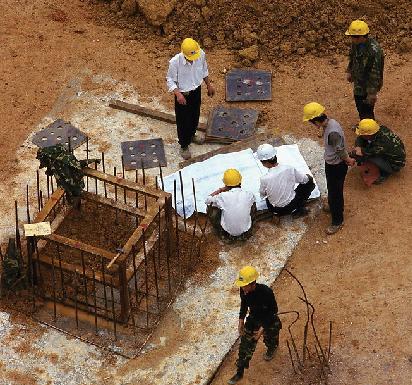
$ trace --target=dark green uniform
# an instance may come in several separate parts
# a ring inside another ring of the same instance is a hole
[[[263,341],[269,351],[274,351],[277,347],[279,343],[279,333],[282,326],[277,314],[278,309],[274,294],[271,288],[262,284],[256,283],[256,289],[246,295],[240,288],[241,305],[239,319],[244,319],[248,310],[250,311],[245,323],[244,332],[241,338],[239,349],[239,357],[236,363],[238,368],[248,368],[250,359],[251,359],[255,350],[257,343],[253,334],[263,326]]]
[[[387,173],[392,173],[389,171],[398,171],[405,165],[406,155],[404,145],[401,139],[387,127],[381,125],[379,130],[370,141],[360,136],[356,140],[356,146],[361,147],[363,155],[362,162],[367,160],[372,161],[382,170],[382,166],[374,160],[381,159],[391,167],[388,170],[384,169]]]
[[[366,98],[368,94],[377,94],[382,87],[383,83],[384,59],[384,54],[378,42],[372,38],[368,38],[367,42],[363,44],[352,44],[349,55],[349,62],[347,70],[351,75],[354,86],[354,93],[356,105],[359,113],[360,120],[367,118],[371,118],[374,119],[373,106],[366,103]]]

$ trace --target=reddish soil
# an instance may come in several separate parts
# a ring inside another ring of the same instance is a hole
[[[309,297],[316,307],[317,322],[322,341],[326,340],[329,319],[334,321],[330,384],[401,385],[410,383],[412,376],[412,324],[410,320],[411,298],[411,221],[410,194],[412,183],[409,177],[411,167],[409,162],[404,169],[382,185],[366,188],[362,183],[356,169],[349,173],[346,186],[345,228],[333,237],[325,238],[324,229],[330,222],[327,214],[322,213],[307,233],[287,265],[304,284]],[[111,25],[106,18],[108,10],[100,2],[97,7],[81,0],[48,2],[41,0],[26,2],[3,0],[0,7],[4,22],[0,24],[2,67],[0,78],[3,88],[1,99],[0,150],[2,155],[1,180],[9,180],[16,170],[16,151],[31,130],[51,109],[56,99],[69,81],[86,68],[95,73],[104,73],[131,83],[143,97],[161,96],[164,103],[171,109],[172,100],[165,90],[164,77],[170,55],[178,50],[181,30],[188,33],[186,20],[178,21],[188,7],[189,1],[182,1],[170,19],[176,30],[175,44],[165,47],[163,39],[143,29],[138,33]],[[342,17],[339,28],[324,26],[329,32],[321,46],[327,46],[324,59],[307,55],[300,58],[293,57],[275,68],[273,80],[274,100],[270,103],[252,105],[264,112],[264,121],[269,130],[317,139],[316,132],[300,121],[303,103],[313,100],[325,103],[329,113],[340,121],[346,129],[348,142],[353,142],[355,136],[348,128],[358,121],[349,85],[345,81],[346,57],[338,55],[344,48],[341,34],[353,16],[367,14],[383,43],[387,56],[384,88],[380,94],[376,110],[378,119],[397,132],[403,138],[408,152],[412,144],[411,130],[412,122],[412,82],[411,55],[398,56],[390,47],[400,47],[401,33],[410,34],[411,3],[405,0],[396,2],[350,2],[359,9],[355,12],[333,12],[336,2],[316,2],[310,15],[313,25],[308,31],[317,31],[317,14],[324,12],[330,17]],[[285,344],[286,334],[284,329],[278,354],[272,362],[266,363],[260,358],[264,348],[260,344],[243,383],[252,385],[277,383],[296,384],[309,382],[293,375]],[[213,106],[224,101],[224,68],[230,68],[237,61],[232,53],[218,47],[207,51],[212,77],[216,84],[217,96],[213,99],[204,98],[203,109],[205,115]],[[261,68],[271,68],[277,47],[277,31],[296,31],[287,38],[296,43],[298,27],[310,22],[299,19],[309,8],[309,1],[295,19],[289,20],[287,29],[281,25],[272,31],[273,20],[267,20],[267,27],[256,26],[259,38],[268,43],[268,55],[260,55],[267,60],[256,63]],[[299,287],[283,272],[275,287],[280,311],[301,308]],[[222,7],[207,24],[213,40],[219,21],[223,17],[227,20],[221,27],[231,23],[224,41],[235,47],[234,29],[240,19],[228,17],[236,14],[246,7],[233,7],[230,15],[225,13],[229,2],[208,1]],[[222,385],[232,373],[236,354],[232,353],[224,363],[214,382]],[[134,19],[128,19],[117,25],[132,25]],[[295,0],[284,7],[298,7]],[[349,5],[349,0],[338,3],[343,7]],[[24,384],[26,379],[9,379]],[[269,31],[268,36],[259,33],[264,30]],[[261,1],[262,6],[273,2]]]

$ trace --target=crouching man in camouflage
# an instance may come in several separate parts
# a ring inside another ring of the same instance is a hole
[[[249,367],[249,362],[253,355],[259,338],[263,333],[263,341],[267,348],[264,359],[269,362],[273,357],[279,343],[279,333],[282,326],[281,322],[277,315],[278,309],[276,300],[272,289],[263,284],[255,283],[259,275],[256,269],[250,266],[245,266],[240,270],[238,279],[234,282],[240,289],[241,306],[239,316],[239,323],[238,328],[241,339],[239,347],[239,356],[236,363],[237,367],[237,373],[227,382],[230,384],[235,384],[242,379],[244,373],[244,369]],[[249,312],[245,323],[245,318],[248,311]]]
[[[357,138],[355,144],[351,157],[355,158],[359,166],[369,163],[379,169],[378,178],[372,183],[377,184],[382,183],[388,176],[404,167],[406,159],[406,154],[403,142],[397,135],[388,128],[378,124],[374,119],[362,119],[359,123],[356,129]]]

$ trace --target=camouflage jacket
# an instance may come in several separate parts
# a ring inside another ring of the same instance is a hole
[[[359,45],[352,44],[349,55],[349,62],[347,70],[351,75],[354,86],[354,95],[360,95],[375,94],[382,88],[383,82],[384,60],[384,55],[382,50],[377,41],[371,38],[369,38],[365,44]]]
[[[386,127],[381,125],[379,130],[372,139],[368,141],[360,136],[356,140],[356,146],[361,147],[363,154],[367,157],[381,157],[389,162],[393,170],[397,171],[404,167],[406,159],[406,154],[403,142],[396,134]]]
[[[76,197],[80,195],[85,186],[83,179],[83,175],[82,168],[86,166],[88,162],[86,161],[80,161],[64,146],[60,144],[48,147],[38,150],[36,158],[40,161],[40,168],[47,167],[46,174],[55,177],[58,186],[64,189],[69,199],[73,196]],[[91,163],[96,160],[90,160]]]

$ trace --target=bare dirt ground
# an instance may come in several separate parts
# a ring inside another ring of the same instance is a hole
[[[410,384],[412,376],[411,269],[410,261],[411,241],[411,166],[408,162],[405,169],[382,185],[369,188],[363,187],[356,169],[349,173],[346,186],[345,228],[335,236],[326,239],[324,229],[328,224],[328,216],[323,213],[307,233],[287,265],[303,282],[310,298],[317,308],[317,321],[322,335],[326,337],[328,320],[334,320],[334,336],[330,384],[361,385]],[[0,7],[3,21],[0,25],[2,43],[0,48],[1,64],[0,78],[3,92],[1,97],[0,150],[2,157],[0,176],[4,181],[16,172],[16,151],[34,126],[48,113],[67,82],[85,69],[128,81],[145,97],[161,96],[164,103],[172,109],[172,101],[165,89],[164,76],[171,53],[178,50],[177,45],[167,48],[152,34],[143,41],[132,33],[104,23],[100,8],[79,0],[69,2],[36,0],[28,1],[2,0]],[[301,122],[301,110],[305,102],[316,100],[326,105],[328,112],[345,126],[348,142],[353,142],[355,136],[348,128],[358,121],[349,86],[344,79],[345,57],[337,55],[320,59],[308,55],[278,66],[274,72],[273,84],[274,97],[271,103],[254,105],[263,111],[263,122],[269,130],[299,137],[309,137],[316,140],[316,132]],[[400,134],[408,150],[411,146],[412,108],[412,57],[409,53],[401,57],[387,50],[387,63],[384,88],[380,94],[376,112],[379,120]],[[260,344],[243,384],[298,384],[307,382],[292,375],[283,333],[279,353],[269,365],[260,358],[264,348]],[[207,113],[212,106],[224,101],[224,68],[230,68],[236,59],[225,49],[208,50],[210,70],[217,87],[217,97],[211,100],[204,98],[203,112]],[[283,273],[274,286],[281,312],[298,307],[298,287]],[[222,385],[232,375],[236,353],[229,355],[213,383]],[[271,69],[272,63],[258,62],[259,67]]]

